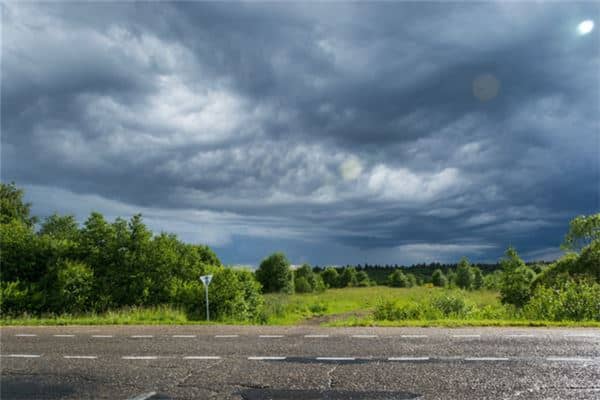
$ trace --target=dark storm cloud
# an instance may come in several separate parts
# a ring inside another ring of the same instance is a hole
[[[598,19],[600,8],[597,4],[431,3],[307,4],[187,3],[3,4],[2,57],[2,178],[27,186],[39,214],[73,209],[81,219],[94,207],[112,215],[128,215],[141,209],[154,229],[174,230],[187,240],[208,242],[219,248],[225,261],[255,263],[271,248],[285,250],[296,260],[327,263],[451,260],[465,254],[481,260],[495,259],[510,242],[531,258],[554,254],[569,217],[598,210],[598,93],[600,58],[597,30],[586,36],[577,35],[576,26],[582,19]],[[500,86],[487,102],[473,95],[473,81],[491,76]]]

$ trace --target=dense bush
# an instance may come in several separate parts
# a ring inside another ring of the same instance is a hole
[[[447,279],[446,277],[440,269],[436,269],[432,274],[432,284],[437,287],[445,287],[447,284]]]
[[[380,301],[376,304],[373,315],[376,320],[425,320],[448,319],[464,319],[470,316],[477,316],[478,309],[472,304],[470,304],[460,292],[444,292],[433,297],[428,300],[419,302],[398,303],[390,300]],[[489,307],[486,311],[490,312]]]
[[[338,281],[338,287],[352,287],[357,286],[358,282],[356,269],[352,267],[346,267],[339,276]]]
[[[388,282],[389,286],[396,287],[409,287],[409,281],[406,275],[400,269],[396,269],[395,271],[390,274],[388,278]]]
[[[256,279],[260,282],[265,293],[276,292],[293,293],[294,289],[293,279],[293,275],[290,269],[290,263],[283,253],[278,252],[271,255],[262,261],[259,267],[256,271]]]
[[[304,264],[299,268],[294,271],[294,279],[295,291],[298,293],[321,292],[325,289],[325,285],[322,278],[319,274],[314,272],[312,268],[308,264]]]
[[[338,287],[339,283],[339,274],[335,268],[331,267],[327,267],[324,271],[321,272],[321,276],[324,283],[327,288],[333,288]]]
[[[600,284],[593,282],[576,282],[572,280],[568,280],[559,287],[555,288],[542,286],[537,286],[527,305],[524,306],[523,314],[526,318],[559,321],[569,320],[574,321],[600,321]]]

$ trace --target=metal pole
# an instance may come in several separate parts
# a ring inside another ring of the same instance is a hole
[[[208,285],[204,285],[205,287],[206,306],[206,320],[209,321],[209,310],[208,289]]]

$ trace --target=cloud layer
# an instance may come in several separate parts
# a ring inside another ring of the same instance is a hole
[[[599,167],[600,47],[598,30],[582,37],[577,31],[579,21],[600,18],[599,4],[502,4],[435,3],[267,4],[241,3],[9,4],[2,5],[2,179],[25,186],[38,214],[74,211],[81,220],[93,209],[114,217],[142,211],[153,229],[178,232],[185,240],[213,244],[225,262],[255,264],[270,251],[285,250],[295,263],[406,263],[435,260],[450,261],[466,254],[477,260],[495,260],[509,243],[530,258],[554,257],[569,218],[599,210]]]

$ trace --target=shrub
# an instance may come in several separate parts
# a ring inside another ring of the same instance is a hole
[[[351,267],[346,267],[340,275],[338,280],[339,284],[339,287],[352,287],[357,286],[358,281],[357,280],[357,274],[355,268]]]
[[[440,269],[437,269],[433,272],[432,277],[432,284],[437,287],[445,287],[447,284],[447,279],[446,277]]]
[[[476,290],[478,290],[482,288],[484,283],[483,279],[484,280],[482,272],[478,267],[474,267],[472,268],[473,276],[473,283],[472,288]]]
[[[339,283],[339,274],[335,268],[331,267],[327,267],[320,275],[321,276],[324,283],[328,288],[331,288],[338,287]]]
[[[393,287],[400,287],[402,288],[409,287],[410,283],[407,277],[400,269],[397,269],[389,275],[388,280],[388,284]]]
[[[561,321],[565,320],[576,321],[595,320],[600,322],[600,284],[593,282],[576,282],[573,280],[568,280],[559,288],[554,288],[542,286],[538,286],[535,290],[530,300],[524,308],[523,313],[526,317],[531,319]]]
[[[86,264],[67,260],[58,264],[56,274],[56,280],[54,290],[55,295],[52,308],[58,312],[75,313],[80,313],[91,309],[91,299],[94,282],[92,270]]]
[[[469,305],[462,294],[448,292],[437,296],[432,299],[431,304],[432,308],[439,311],[444,317],[450,317],[463,318],[472,310],[472,306]]]
[[[323,315],[327,310],[328,309],[327,304],[323,303],[315,303],[309,306],[309,308],[310,312],[316,315]]]
[[[0,282],[0,312],[3,316],[8,315],[17,315],[23,312],[31,312],[33,307],[29,302],[29,289],[19,282],[15,282]]]
[[[298,293],[307,293],[312,292],[312,288],[306,277],[300,277],[295,279],[295,291]]]
[[[357,286],[362,287],[366,287],[370,286],[370,282],[368,274],[364,271],[360,270],[362,271],[358,271],[356,276],[357,282]]]

